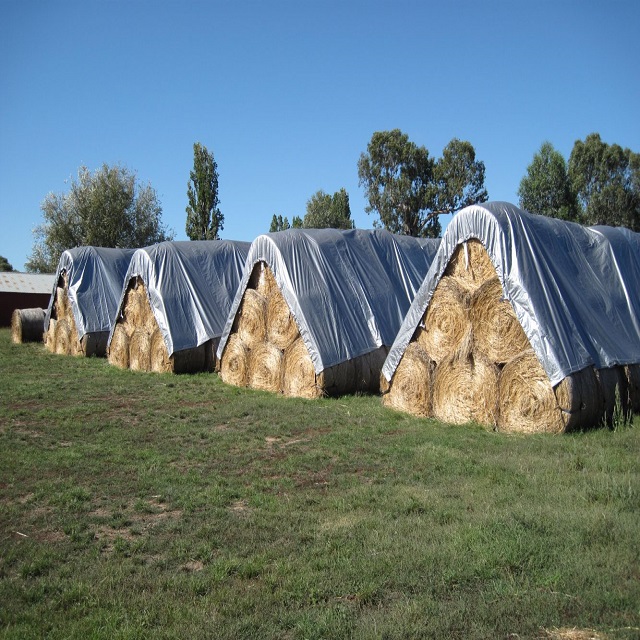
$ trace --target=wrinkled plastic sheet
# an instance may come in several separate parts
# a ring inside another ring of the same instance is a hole
[[[117,311],[121,313],[126,292],[131,279],[139,277],[144,283],[148,300],[163,337],[169,356],[175,352],[196,347],[221,335],[238,286],[241,280],[250,243],[230,240],[213,240],[209,241],[169,241],[136,250],[131,260],[118,292]],[[113,336],[114,324],[109,339],[109,345]]]
[[[411,303],[430,266],[440,243],[440,239],[420,239],[394,235],[384,230],[379,230],[291,229],[286,231],[260,235],[251,245],[244,274],[231,309],[218,349],[218,357],[221,357],[253,269],[261,261],[270,268],[294,318],[309,352],[316,372],[371,352],[384,345],[390,346]]]
[[[66,273],[69,299],[80,341],[86,333],[110,331],[115,319],[124,276],[134,253],[134,249],[109,248],[89,246],[83,246],[66,250],[62,253],[58,265],[52,292],[45,318],[45,331],[48,329],[59,280],[62,273]]]
[[[504,298],[510,302],[521,325],[552,384],[557,384],[565,377],[588,366],[603,368],[640,362],[640,235],[626,229],[607,227],[587,227],[543,216],[529,214],[508,203],[492,202],[465,208],[455,215],[446,229],[438,253],[417,294],[384,364],[383,374],[390,381],[410,340],[421,321],[435,289],[456,247],[472,239],[478,239],[485,247],[502,285]]]

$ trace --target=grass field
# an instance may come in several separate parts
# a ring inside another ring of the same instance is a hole
[[[12,345],[5,329],[0,330],[0,638],[131,638],[311,638],[640,638],[640,425],[561,436],[503,436],[475,426],[454,427],[386,410],[377,397],[349,397],[309,402],[226,386],[214,375],[175,376],[120,371],[103,360],[51,355],[39,344]]]

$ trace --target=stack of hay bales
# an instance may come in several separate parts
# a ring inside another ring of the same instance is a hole
[[[219,241],[167,242],[137,250],[131,260],[123,288],[116,321],[109,337],[108,357],[109,363],[122,368],[161,373],[191,373],[214,370],[216,366],[216,351],[222,330],[242,273],[249,242]]]
[[[41,308],[30,308],[28,309],[15,309],[12,314],[11,321],[11,329],[12,341],[17,344],[29,342],[43,342],[45,310]]]
[[[288,395],[309,398],[358,392],[379,392],[380,372],[390,344],[411,301],[435,254],[439,240],[397,239],[387,232],[325,230],[293,230],[259,237],[252,245],[247,262],[247,271],[240,287],[219,348],[220,375],[226,383]],[[274,275],[275,267],[279,270],[281,286]]]
[[[123,278],[134,250],[87,246],[64,251],[60,259],[56,276],[56,282],[45,317],[44,326],[44,342],[47,349],[53,353],[82,356],[105,356],[109,332],[115,318],[118,298],[122,287]]]
[[[638,365],[596,368],[585,362],[553,385],[504,291],[496,269],[480,239],[469,238],[440,256],[440,271],[436,270],[429,276],[432,293],[425,310],[412,309],[401,331],[411,339],[404,346],[400,336],[389,357],[396,360],[395,368],[384,363],[388,377],[383,377],[383,403],[392,408],[454,424],[477,422],[505,432],[543,432],[558,433],[599,424],[604,418],[610,425],[615,412],[617,399],[623,414],[638,406]],[[507,207],[508,217],[518,221],[527,214]],[[640,339],[631,334],[632,351],[639,352]],[[500,211],[501,203],[487,205],[490,214]],[[458,223],[468,233],[469,219]]]

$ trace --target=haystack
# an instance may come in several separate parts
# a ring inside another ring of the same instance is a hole
[[[610,234],[527,214],[504,202],[466,208],[451,222],[438,255],[403,324],[383,368],[383,404],[421,416],[432,416],[449,423],[477,422],[504,432],[559,433],[605,423],[611,425],[620,413],[624,419],[640,408],[640,364],[640,337],[632,327],[640,326],[640,314],[625,302],[630,283],[606,282],[580,282],[579,278],[596,277],[599,272],[585,265],[597,261],[589,255],[590,249],[602,261]],[[529,340],[518,317],[525,319],[533,342]],[[562,277],[562,259],[578,261],[565,266],[566,278]],[[619,269],[602,266],[601,274],[618,273]],[[608,317],[597,315],[612,307],[616,311]],[[611,334],[618,322],[622,333]],[[631,365],[616,365],[628,357]],[[468,237],[474,228],[478,237]],[[539,357],[541,348],[548,360]],[[547,373],[543,360],[554,374]]]
[[[386,232],[326,230],[293,230],[259,237],[252,245],[247,262],[247,269],[232,309],[218,352],[220,359],[220,375],[225,382],[295,396],[310,398],[358,392],[378,392],[380,382],[380,372],[390,345],[409,305],[435,254],[439,241],[410,238],[397,238]]]
[[[11,335],[13,343],[39,342],[43,341],[45,310],[41,308],[32,308],[28,309],[15,309],[12,314],[11,321]]]

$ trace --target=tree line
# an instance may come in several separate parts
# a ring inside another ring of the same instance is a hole
[[[365,212],[379,216],[373,223],[394,233],[424,237],[438,237],[442,231],[440,216],[489,199],[485,184],[485,164],[478,160],[472,143],[454,138],[444,148],[440,158],[432,157],[426,147],[418,145],[399,129],[375,132],[357,163],[359,186],[363,187],[367,202]],[[26,266],[30,272],[55,272],[61,253],[68,248],[84,245],[115,247],[140,247],[175,238],[174,233],[162,224],[162,209],[156,191],[148,184],[140,184],[135,174],[125,167],[104,165],[93,173],[81,166],[67,193],[47,195],[41,205],[43,222],[34,229],[34,246]],[[640,231],[640,155],[618,145],[604,143],[596,132],[576,141],[568,161],[548,142],[544,142],[528,167],[518,189],[519,206],[531,212],[589,225],[604,224]],[[224,227],[224,216],[220,209],[218,168],[213,153],[197,141],[193,146],[194,162],[187,185],[186,234],[192,240],[216,240]],[[280,231],[292,228],[354,228],[347,191],[342,187],[332,195],[319,190],[307,201],[305,216],[294,215],[291,222],[280,214],[273,214],[269,231]],[[12,267],[0,256],[0,270]]]

